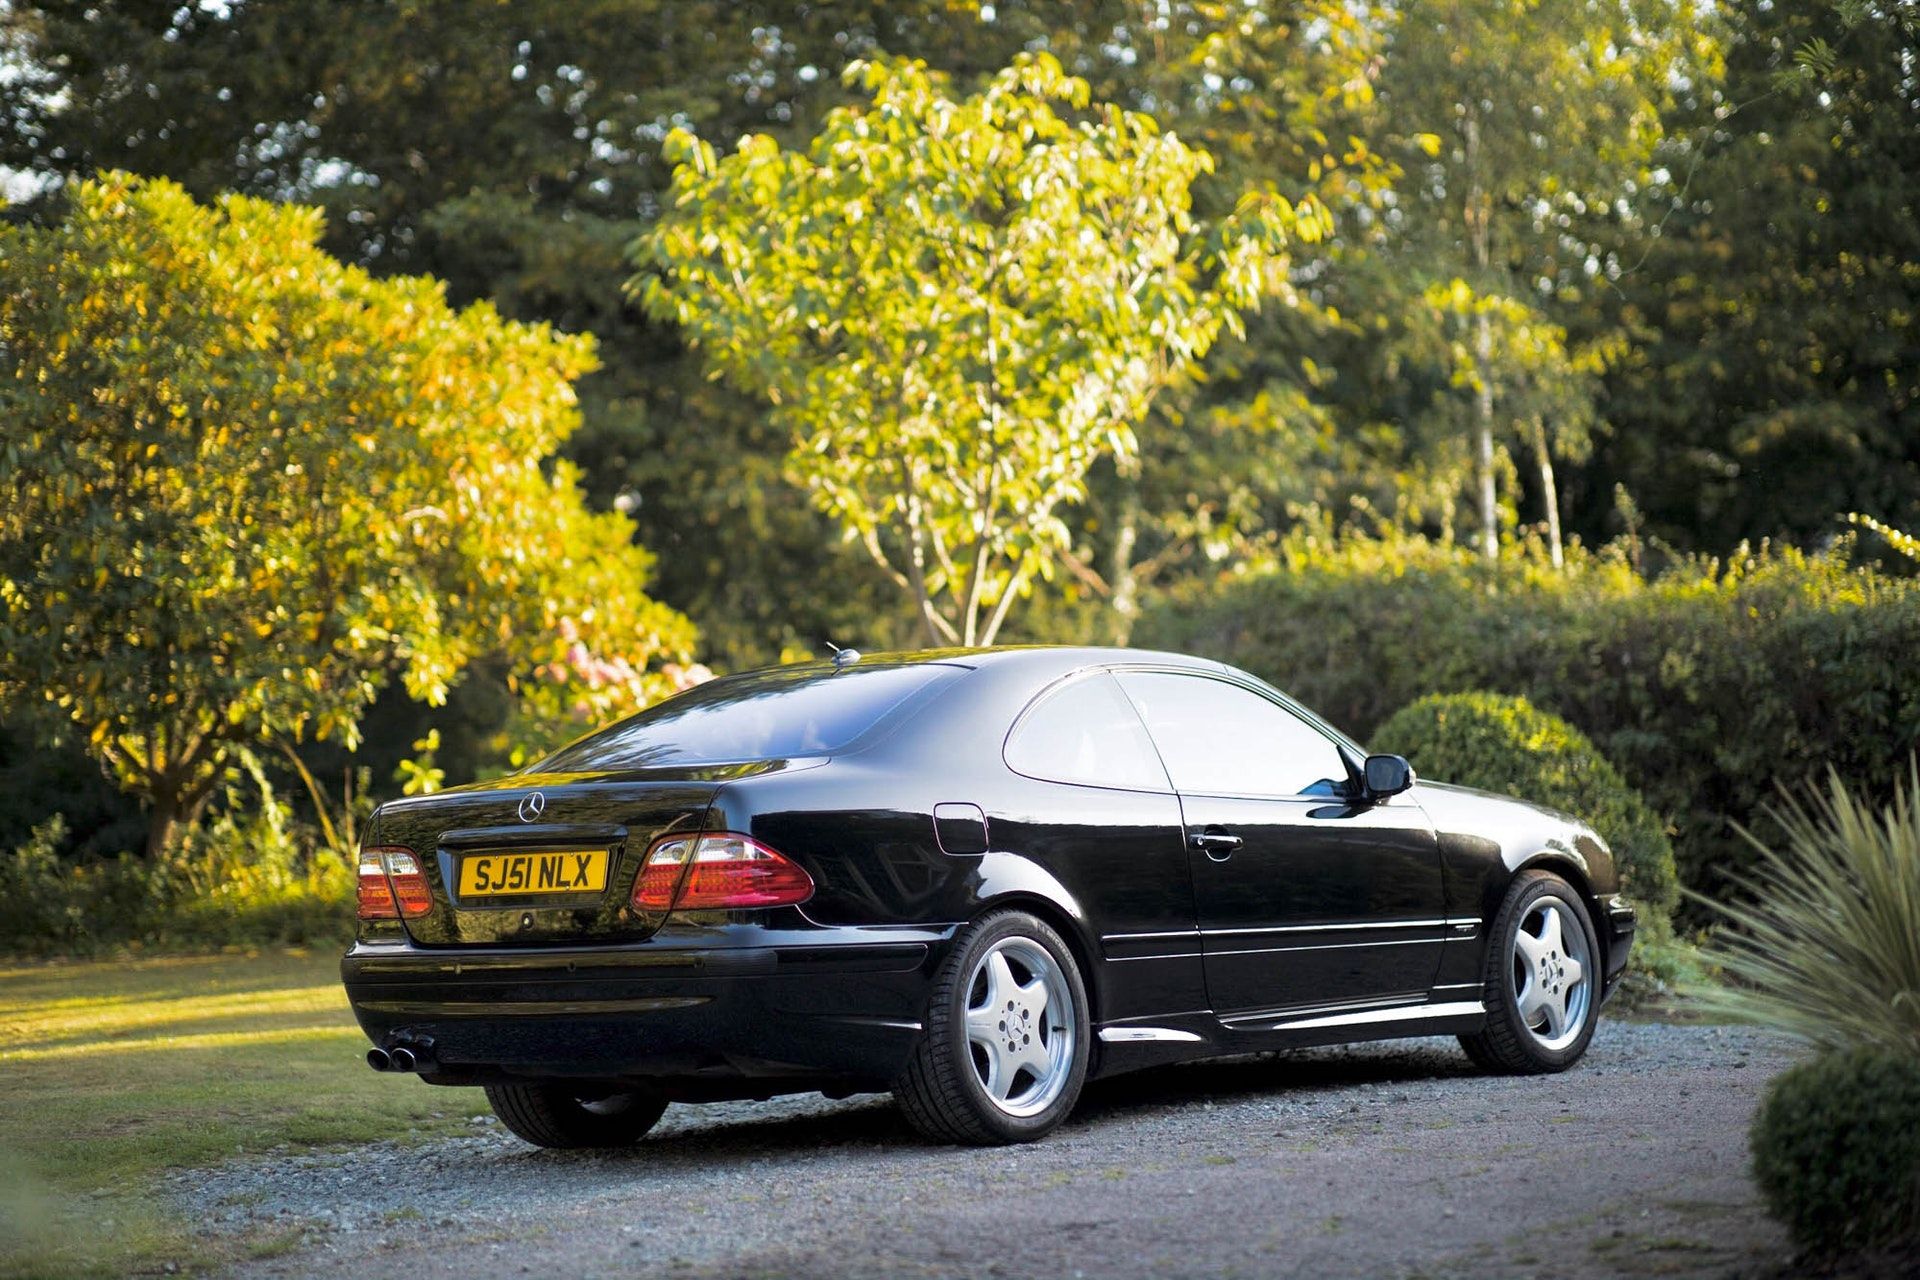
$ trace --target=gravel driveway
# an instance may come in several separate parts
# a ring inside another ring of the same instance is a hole
[[[1175,1276],[1720,1275],[1769,1271],[1786,1257],[1785,1235],[1761,1213],[1748,1174],[1746,1129],[1766,1080],[1792,1060],[1789,1044],[1751,1029],[1605,1022],[1585,1063],[1565,1075],[1519,1079],[1478,1076],[1451,1041],[1396,1041],[1156,1070],[1091,1086],[1073,1120],[1043,1143],[988,1151],[928,1146],[916,1138],[883,1097],[676,1107],[637,1149],[612,1155],[538,1152],[485,1123],[469,1138],[237,1164],[176,1178],[170,1190],[210,1231],[280,1238],[292,1251],[244,1266],[246,1276],[997,1276]]]

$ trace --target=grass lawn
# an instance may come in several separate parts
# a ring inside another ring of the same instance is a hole
[[[226,1260],[249,1242],[210,1243],[150,1193],[153,1178],[164,1171],[207,1166],[238,1155],[458,1131],[486,1106],[478,1090],[434,1089],[409,1078],[371,1073],[362,1058],[366,1043],[347,1007],[333,951],[0,966],[0,1276],[115,1275],[176,1265],[185,1272]]]

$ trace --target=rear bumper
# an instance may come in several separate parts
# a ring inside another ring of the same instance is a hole
[[[342,976],[355,1016],[375,1046],[425,1046],[432,1066],[422,1074],[436,1083],[465,1084],[531,1077],[677,1081],[693,1092],[704,1083],[723,1093],[730,1081],[791,1079],[885,1085],[901,1071],[921,1031],[933,963],[952,931],[864,929],[795,933],[738,926],[630,946],[599,948],[418,948],[408,944],[358,944],[342,959]]]
[[[1602,1001],[1612,996],[1625,969],[1637,928],[1637,912],[1623,895],[1611,895],[1600,900],[1603,918],[1596,923],[1602,935],[1606,957]]]

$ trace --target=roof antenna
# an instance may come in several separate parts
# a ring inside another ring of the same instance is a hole
[[[843,669],[853,665],[862,659],[862,654],[856,649],[839,647],[830,640],[824,640],[825,645],[833,652],[832,662],[836,669]]]

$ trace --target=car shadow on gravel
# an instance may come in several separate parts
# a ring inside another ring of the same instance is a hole
[[[1444,1081],[1481,1074],[1460,1052],[1443,1047],[1383,1050],[1360,1046],[1262,1054],[1146,1069],[1089,1084],[1068,1126],[1069,1132],[1168,1108],[1259,1099],[1308,1103],[1326,1092],[1368,1085]],[[861,1148],[904,1156],[952,1147],[922,1138],[885,1095],[860,1095],[839,1103],[821,1103],[822,1110],[799,1116],[755,1115],[750,1102],[718,1124],[699,1115],[709,1108],[690,1109],[684,1122],[669,1124],[630,1150],[563,1151],[515,1150],[509,1158],[559,1169],[575,1166],[599,1169],[630,1162],[657,1171],[672,1165],[718,1169],[737,1162],[759,1162]]]
[[[1082,1120],[1160,1106],[1178,1106],[1206,1100],[1236,1100],[1260,1096],[1301,1101],[1299,1095],[1363,1085],[1445,1080],[1483,1075],[1461,1052],[1446,1047],[1374,1049],[1365,1046],[1269,1053],[1148,1069],[1089,1084],[1075,1115]]]

